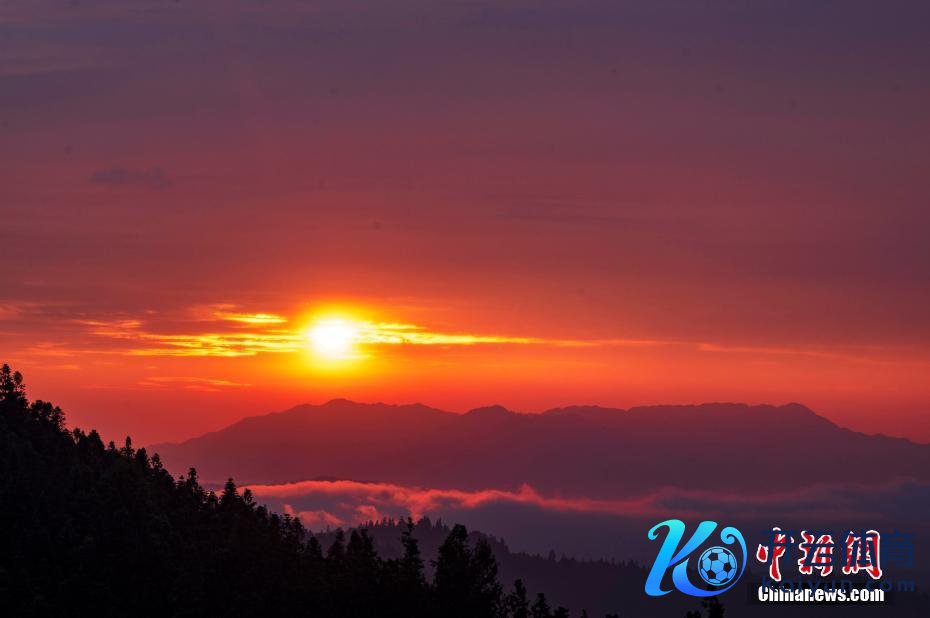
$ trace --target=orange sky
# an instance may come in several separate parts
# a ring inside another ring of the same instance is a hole
[[[382,4],[272,0],[258,7],[113,2],[73,5],[39,2],[0,11],[6,47],[0,66],[0,357],[25,372],[32,394],[62,403],[75,425],[146,442],[191,436],[253,414],[336,397],[430,404],[455,410],[496,402],[527,412],[578,402],[620,406],[717,400],[805,403],[845,426],[930,441],[930,260],[927,255],[928,152],[926,7],[919,3],[890,12],[850,2],[841,21],[800,1],[755,8],[678,6],[664,11],[600,2],[507,3],[507,7],[413,1]],[[305,334],[322,315],[348,320],[356,331],[351,360],[319,359]],[[257,313],[280,319],[243,321],[234,318]]]
[[[365,305],[360,301],[298,306],[291,312],[249,311],[228,305],[190,307],[172,316],[156,310],[107,319],[47,317],[24,332],[6,337],[16,346],[11,358],[26,374],[35,396],[50,394],[69,411],[72,424],[98,427],[110,437],[129,433],[146,442],[192,436],[246,416],[341,396],[363,401],[422,402],[456,411],[499,402],[521,411],[537,411],[561,405],[591,403],[624,407],[638,404],[729,400],[755,402],[803,401],[844,425],[924,440],[930,433],[920,413],[928,362],[918,349],[838,345],[759,345],[707,340],[633,338],[619,328],[600,331],[569,319],[546,328],[527,314],[525,326],[495,327],[495,310],[491,306],[433,307]],[[26,321],[27,307],[16,317],[9,308],[6,323]],[[888,412],[895,412],[896,425],[887,425]]]

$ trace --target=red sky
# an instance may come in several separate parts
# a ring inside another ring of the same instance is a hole
[[[0,8],[0,217],[0,357],[25,372],[32,394],[63,404],[72,424],[146,442],[191,436],[249,415],[341,396],[367,401],[420,402],[456,410],[497,402],[527,412],[578,402],[612,405],[714,401],[803,402],[845,426],[930,441],[930,262],[928,251],[930,60],[926,4],[764,2],[721,7],[675,3],[558,2],[452,3],[294,2],[162,3],[111,1],[9,3]],[[355,340],[346,360],[321,357],[304,335],[321,317],[343,319]],[[256,313],[281,318],[258,323],[235,320]]]

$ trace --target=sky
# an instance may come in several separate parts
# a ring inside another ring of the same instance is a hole
[[[574,403],[616,406],[714,401],[802,402],[843,426],[930,442],[930,183],[930,67],[929,6],[922,2],[480,2],[8,0],[0,8],[0,357],[24,373],[31,395],[62,404],[72,425],[140,443],[187,438],[249,416],[343,396],[361,401],[422,402],[458,412],[495,402],[526,413]]]

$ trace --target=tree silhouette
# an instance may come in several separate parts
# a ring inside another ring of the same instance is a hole
[[[0,399],[11,404],[25,404],[25,388],[23,382],[23,377],[21,373],[17,371],[14,372],[8,364],[4,363],[0,369]]]
[[[502,593],[500,585],[497,581],[497,564],[486,541],[478,540],[473,551],[469,546],[467,529],[463,526],[456,525],[440,548],[435,563],[435,592],[438,611],[444,616],[457,617],[496,615],[499,611]]]
[[[521,579],[517,579],[514,584],[514,589],[506,596],[505,603],[508,613],[514,618],[529,618],[529,604],[526,587]]]
[[[498,618],[508,615],[497,578],[497,563],[486,540],[469,543],[467,529],[457,525],[448,535],[436,559],[434,582],[428,582],[411,519],[400,535],[404,554],[396,559],[382,560],[367,529],[337,530],[325,554],[319,540],[292,517],[269,512],[229,478],[218,494],[203,487],[194,468],[174,479],[157,456],[135,448],[128,437],[122,447],[103,443],[97,431],[66,430],[62,411],[48,402],[27,400],[22,375],[4,364],[0,369],[0,604],[1,615],[33,617],[89,615],[101,616],[152,615],[191,617],[212,615],[234,617],[300,615],[336,618],[363,616],[429,617],[438,615]]]
[[[417,539],[413,535],[414,523],[409,517],[401,534],[401,543],[403,547],[403,555],[399,560],[389,561],[385,564],[386,587],[391,593],[382,602],[388,616],[425,616],[429,601],[424,573],[424,564]]]
[[[305,530],[297,518],[271,512],[229,479],[215,493],[203,485],[195,468],[173,478],[157,454],[135,447],[128,436],[120,445],[104,442],[96,431],[68,430],[62,410],[47,401],[28,401],[22,375],[5,365],[0,366],[0,615],[32,617],[82,615],[248,616],[307,615],[334,618],[361,616],[419,618],[438,616],[488,618],[567,617],[564,607],[553,609],[545,593],[531,598],[525,582],[534,587],[572,570],[581,582],[600,576],[613,587],[642,576],[642,568],[631,564],[592,564],[509,553],[502,541],[426,519],[322,533],[319,537]],[[714,598],[690,616],[723,617],[723,606]],[[503,595],[495,551],[511,578],[522,577]],[[372,536],[371,530],[390,533],[399,551],[378,555],[385,538]],[[425,533],[430,538],[428,554],[437,556],[429,573],[420,549]]]
[[[531,618],[552,618],[552,612],[544,593],[538,593],[536,598],[530,610]]]
[[[399,572],[402,577],[418,585],[423,582],[423,573],[424,563],[420,554],[419,545],[417,539],[413,537],[414,524],[412,518],[407,518],[406,527],[402,533],[401,541],[404,548],[404,554],[399,564]]]

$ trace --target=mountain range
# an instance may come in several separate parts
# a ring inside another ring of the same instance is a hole
[[[723,403],[619,409],[590,406],[563,407],[536,414],[520,414],[499,406],[482,407],[460,415],[419,404],[407,405],[365,404],[338,398],[321,405],[301,405],[282,412],[247,418],[218,431],[178,443],[151,445],[169,468],[177,472],[193,465],[204,479],[220,481],[231,475],[241,483],[283,483],[312,479],[337,479],[471,490],[494,488],[513,490],[526,484],[548,495],[623,498],[662,488],[735,492],[788,491],[813,485],[852,481],[863,485],[884,484],[897,480],[930,480],[930,446],[881,435],[866,435],[840,427],[798,403],[779,406]]]

